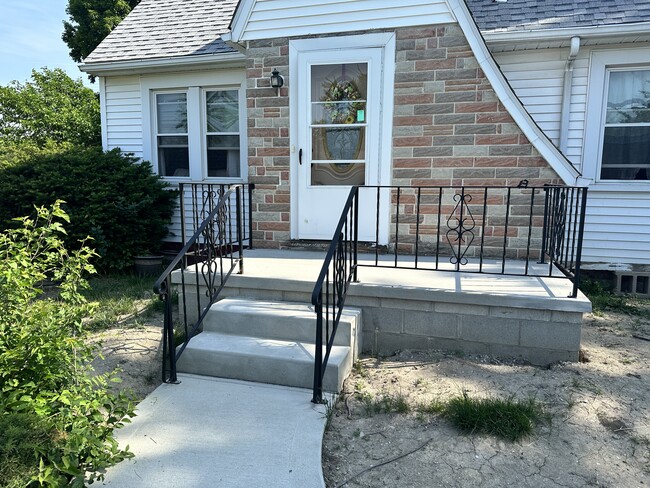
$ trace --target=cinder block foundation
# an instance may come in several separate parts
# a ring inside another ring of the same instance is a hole
[[[537,365],[544,365],[557,361],[577,361],[579,357],[582,315],[591,310],[591,303],[582,295],[575,299],[561,297],[543,298],[536,296],[472,293],[447,290],[420,289],[406,286],[381,286],[359,283],[351,285],[345,305],[363,310],[362,352],[388,356],[401,349],[423,350],[440,349],[470,353],[486,354],[505,357],[518,357]],[[223,296],[309,303],[311,299],[308,286],[301,281],[241,276],[232,276],[223,292]],[[196,298],[188,295],[188,301],[195,310]]]

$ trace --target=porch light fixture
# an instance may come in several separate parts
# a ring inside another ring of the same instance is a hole
[[[275,68],[274,69],[271,74],[270,81],[271,87],[278,89],[282,87],[284,83],[284,79],[283,78]]]

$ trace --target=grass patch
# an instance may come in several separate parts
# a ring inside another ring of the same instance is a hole
[[[38,451],[53,442],[53,433],[44,420],[31,413],[3,412],[0,416],[0,486],[7,488],[23,488],[29,484],[32,477],[38,473]]]
[[[451,423],[464,432],[486,434],[493,435],[511,441],[517,441],[532,434],[535,426],[544,416],[543,407],[533,399],[522,401],[511,397],[503,399],[499,398],[470,398],[465,392],[463,395],[452,399],[445,405],[443,414]]]
[[[111,274],[113,275],[97,276],[89,280],[90,288],[83,293],[88,301],[95,302],[99,305],[95,314],[89,320],[87,327],[91,330],[101,330],[114,326],[126,317],[133,315],[142,315],[149,316],[153,312],[162,310],[162,302],[154,294],[152,289],[154,281],[153,277],[144,277],[131,274]]]
[[[600,282],[592,280],[584,280],[581,284],[580,289],[589,299],[592,303],[593,313],[599,315],[606,311],[612,311],[646,318],[650,318],[650,300],[638,298],[633,296],[623,295],[615,295],[612,291],[605,288]]]
[[[400,413],[404,414],[410,412],[411,408],[407,400],[406,396],[400,393],[392,395],[388,394],[383,394],[377,397],[367,393],[358,394],[358,395],[367,416],[371,416],[382,413]]]

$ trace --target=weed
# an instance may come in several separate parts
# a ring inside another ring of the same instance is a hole
[[[581,285],[581,289],[587,296],[592,303],[593,313],[598,316],[602,315],[605,310],[617,312],[640,317],[650,318],[650,300],[642,299],[632,296],[624,296],[616,295],[606,288],[598,281],[584,280]]]
[[[353,437],[357,438],[361,437],[362,432],[360,428],[357,428],[353,433]]]
[[[323,398],[322,403],[325,407],[325,415],[326,420],[325,429],[326,432],[328,430],[331,424],[335,411],[337,400],[337,396],[332,396],[332,399]]]
[[[490,434],[512,441],[517,441],[531,434],[535,425],[543,418],[544,414],[542,407],[533,398],[525,401],[516,400],[512,397],[503,399],[499,398],[471,398],[464,392],[463,395],[452,399],[445,405],[444,416],[450,420],[452,424],[465,432]]]
[[[591,381],[585,379],[584,381],[576,378],[574,378],[571,383],[572,387],[578,390],[585,390],[590,392],[597,396],[602,394],[603,392],[601,388]]]
[[[353,373],[358,375],[362,377],[366,377],[368,375],[367,374],[363,365],[360,361],[355,361],[353,365]]]
[[[435,399],[428,402],[423,402],[418,404],[415,409],[418,412],[424,414],[431,414],[429,415],[438,414],[444,412],[445,406],[441,401]]]
[[[423,388],[427,386],[428,385],[428,381],[422,378],[417,378],[414,383],[414,385],[416,388],[423,387]]]
[[[406,396],[400,393],[398,394],[392,395],[385,393],[379,397],[375,397],[368,393],[360,393],[357,395],[364,407],[365,412],[367,416],[373,416],[380,413],[399,413],[404,414],[410,412],[411,408],[407,400]]]

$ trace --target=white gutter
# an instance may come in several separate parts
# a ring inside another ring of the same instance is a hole
[[[239,52],[221,53],[184,56],[177,56],[144,60],[87,63],[83,62],[78,65],[79,69],[84,72],[99,76],[126,71],[139,72],[151,70],[159,70],[165,68],[181,69],[194,68],[200,68],[204,66],[217,64],[223,67],[230,67],[226,65],[241,65],[245,60],[245,56]]]
[[[597,26],[547,29],[542,29],[538,28],[513,31],[488,31],[482,32],[484,38],[487,43],[492,44],[502,42],[550,41],[561,39],[568,39],[577,36],[583,39],[598,37],[608,37],[626,35],[646,35],[650,34],[650,22],[642,22],[640,23]]]
[[[570,113],[571,94],[574,66],[574,62],[578,54],[580,47],[580,37],[575,36],[571,38],[571,44],[565,67],[562,100],[560,127],[560,149],[566,156],[567,150]]]

